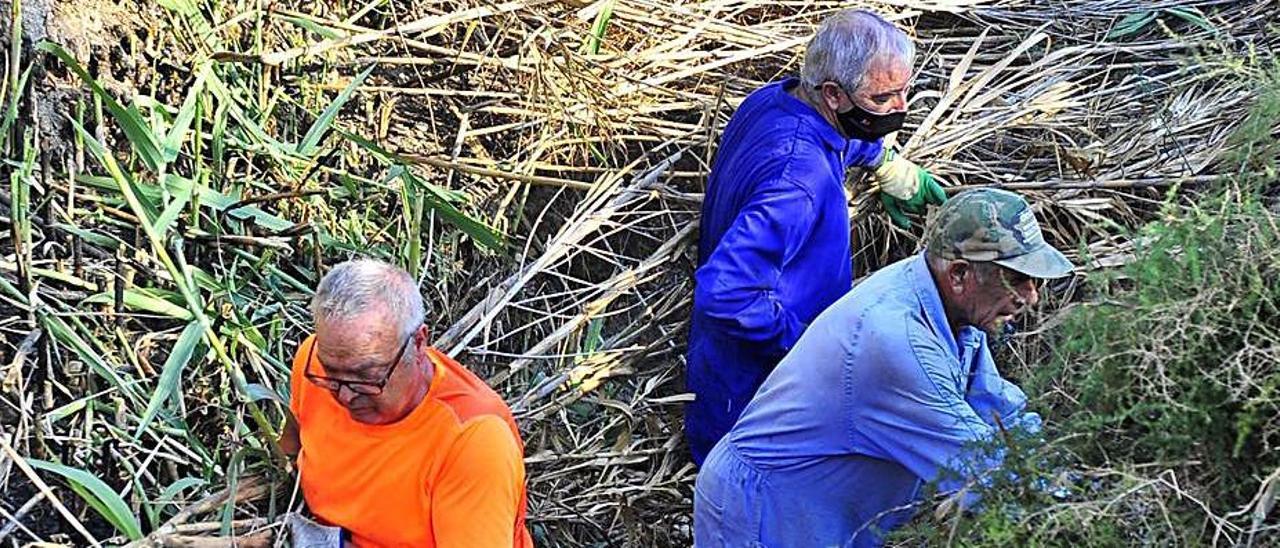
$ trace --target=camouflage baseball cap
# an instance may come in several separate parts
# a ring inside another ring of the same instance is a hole
[[[1035,278],[1057,278],[1071,273],[1074,267],[1064,254],[1047,243],[1028,203],[1020,196],[1008,191],[993,189],[976,189],[959,193],[942,205],[926,231],[924,239],[926,249],[932,255],[946,259],[961,259],[993,262]]]

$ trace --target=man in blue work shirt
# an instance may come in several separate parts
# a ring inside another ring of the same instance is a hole
[[[959,194],[944,204],[926,231],[924,252],[890,265],[870,276],[819,316],[765,382],[729,434],[716,445],[699,472],[695,492],[695,540],[699,547],[738,546],[799,547],[822,546],[878,546],[884,532],[909,519],[923,482],[946,478],[942,471],[966,471],[976,476],[941,481],[942,491],[956,490],[964,481],[979,479],[1001,463],[972,449],[1004,428],[1038,432],[1039,416],[1025,410],[1025,396],[1019,388],[999,376],[987,343],[1020,310],[1037,302],[1037,280],[1071,274],[1072,265],[1063,254],[1046,243],[1028,203],[1008,191],[981,189]]]
[[[686,434],[695,463],[700,463],[713,445],[728,431],[758,387],[815,316],[852,286],[850,226],[843,182],[848,167],[871,168],[886,209],[896,224],[910,226],[902,211],[921,212],[927,203],[941,203],[946,195],[928,172],[884,147],[882,137],[902,127],[915,46],[903,32],[869,11],[849,10],[826,19],[809,44],[800,77],[765,85],[744,100],[725,129],[703,202],[686,383],[697,398],[686,407]]]

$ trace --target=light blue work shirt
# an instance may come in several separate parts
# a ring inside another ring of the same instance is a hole
[[[994,459],[978,462],[966,458],[976,440],[990,439],[997,431],[996,415],[1006,428],[1039,429],[1039,415],[1024,411],[1026,398],[1019,388],[999,376],[982,330],[967,326],[953,334],[923,253],[893,264],[872,275],[818,316],[765,382],[728,435],[714,447],[698,474],[695,496],[695,537],[697,546],[766,546],[770,547],[879,546],[884,532],[908,519],[923,482],[937,478],[944,469],[988,470],[1000,464]]]

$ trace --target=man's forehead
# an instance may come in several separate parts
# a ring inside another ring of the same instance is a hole
[[[328,334],[353,337],[366,336],[383,336],[388,332],[396,332],[396,323],[385,307],[371,307],[361,312],[345,317],[317,318],[316,323],[317,332],[329,332]]]
[[[866,76],[863,80],[862,87],[864,91],[876,92],[895,91],[905,88],[909,83],[912,68],[901,61],[879,58],[867,65]]]
[[[388,358],[383,357],[384,351],[376,346],[358,348],[343,346],[323,345],[318,338],[315,350],[315,356],[326,375],[347,376],[376,376],[377,371],[372,370],[384,364]]]
[[[397,341],[397,334],[394,324],[377,315],[364,315],[349,319],[322,321],[317,324],[316,352],[324,363],[339,367],[347,366],[357,368],[363,363],[374,361],[387,351],[387,346]]]

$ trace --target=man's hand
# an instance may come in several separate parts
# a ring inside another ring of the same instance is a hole
[[[289,457],[296,457],[301,450],[300,434],[297,422],[291,412],[287,414],[285,426],[278,441],[278,444],[282,452]]]
[[[873,172],[873,176],[878,185],[884,207],[894,224],[904,228],[910,228],[910,222],[903,212],[918,213],[924,212],[926,204],[941,205],[946,199],[945,192],[930,173],[916,164],[898,155],[891,150],[886,150],[882,162]]]

